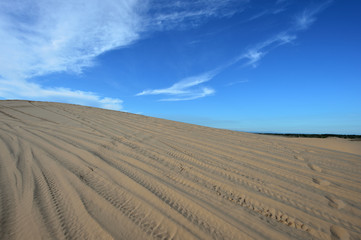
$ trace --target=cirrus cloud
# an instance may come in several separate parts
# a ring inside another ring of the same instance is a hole
[[[239,6],[248,2],[247,0],[241,1],[232,0],[220,1],[213,0],[179,1],[174,2],[164,1],[138,0],[76,0],[72,1],[52,0],[40,0],[34,1],[24,0],[0,1],[0,96],[6,98],[61,101],[110,108],[118,110],[122,108],[122,101],[116,98],[103,97],[98,94],[84,91],[55,87],[50,88],[34,83],[33,78],[53,73],[64,72],[77,74],[82,72],[84,68],[94,66],[96,57],[110,50],[128,46],[141,38],[144,32],[176,28],[180,26],[194,26],[211,17],[222,17],[229,16],[242,9],[234,6]],[[199,96],[210,94],[210,89],[205,88],[200,91]],[[188,94],[187,98],[192,99],[197,98],[197,96]]]
[[[200,74],[186,78],[178,82],[167,88],[145,90],[135,95],[137,96],[148,95],[171,95],[171,98],[160,99],[160,101],[174,101],[191,100],[196,99],[214,94],[215,90],[209,87],[197,87],[197,86],[210,81],[218,74],[232,65],[239,64],[243,67],[251,66],[256,68],[263,57],[265,57],[268,53],[277,48],[286,44],[292,43],[297,37],[297,33],[310,27],[316,20],[316,15],[329,6],[332,2],[332,0],[327,0],[318,5],[313,6],[305,9],[300,13],[296,15],[290,27],[263,41],[253,44],[251,48],[245,49],[243,53],[230,60],[230,61],[220,66],[213,70]],[[276,5],[283,3],[285,1],[277,1]],[[256,17],[258,18],[267,13],[265,12]],[[254,17],[249,19],[254,21]]]
[[[217,74],[218,70],[207,72],[197,76],[194,76],[183,79],[180,81],[167,88],[159,89],[145,90],[135,95],[137,96],[148,95],[157,95],[161,94],[165,95],[174,96],[172,97],[159,100],[161,101],[177,101],[192,100],[210,95],[216,92],[212,88],[206,87],[197,87],[197,86],[210,80]]]
[[[31,81],[32,78],[56,72],[66,72],[81,73],[84,68],[92,66],[96,57],[103,53],[112,49],[127,46],[139,38],[139,34],[142,29],[141,5],[139,0],[125,0],[121,1],[109,0],[82,0],[66,1],[54,0],[50,1],[44,0],[31,1],[23,0],[15,0],[11,1],[1,1],[0,6],[0,37],[1,41],[0,48],[0,97],[7,98],[42,100],[54,100],[110,108],[118,110],[122,108],[121,99],[101,97],[94,93],[67,89],[61,87],[46,88]]]

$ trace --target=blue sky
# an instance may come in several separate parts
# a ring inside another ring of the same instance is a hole
[[[339,0],[308,1],[284,0],[190,0],[178,1],[156,0],[87,0],[63,1],[59,0],[6,0],[0,2],[0,99],[21,99],[73,103],[129,112],[220,128],[255,132],[322,133],[361,134],[361,16],[361,2],[356,0],[345,1]]]

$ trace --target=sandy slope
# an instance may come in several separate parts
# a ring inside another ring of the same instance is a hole
[[[207,239],[361,239],[361,155],[344,151],[298,143],[285,138],[257,135],[203,127],[125,113],[65,104],[19,101],[0,101],[0,239]],[[359,145],[361,150],[361,142],[352,142]],[[347,145],[347,139],[341,143]]]

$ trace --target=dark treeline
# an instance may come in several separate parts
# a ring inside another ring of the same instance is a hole
[[[256,134],[268,135],[272,135],[288,137],[295,137],[314,138],[323,138],[334,137],[346,139],[357,140],[361,140],[361,135],[348,135],[330,134],[299,134],[289,133],[285,134],[279,133],[258,133]]]

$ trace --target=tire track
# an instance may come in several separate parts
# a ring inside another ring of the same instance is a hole
[[[126,113],[63,104],[14,101],[5,101],[0,103],[0,239],[16,239],[28,237],[67,239],[79,238],[94,239],[114,238],[131,239],[130,231],[139,232],[139,239],[285,239],[289,238],[300,239],[310,238],[319,239],[335,238],[345,236],[355,240],[361,233],[361,206],[358,200],[361,196],[359,173],[361,167],[360,156],[293,143],[282,138],[241,133],[180,123]],[[328,181],[330,185],[321,185],[322,181]]]

